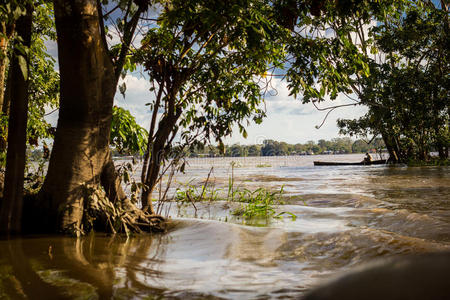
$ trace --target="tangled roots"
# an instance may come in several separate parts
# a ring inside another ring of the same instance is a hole
[[[85,234],[93,229],[97,229],[108,232],[115,233],[125,233],[128,235],[132,233],[151,232],[164,232],[166,229],[166,221],[162,216],[150,214],[141,210],[133,203],[128,199],[114,203],[110,201],[101,187],[94,185],[85,185],[84,210],[82,221],[79,230],[79,234]]]

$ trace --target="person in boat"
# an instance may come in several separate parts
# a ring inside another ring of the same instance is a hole
[[[367,152],[366,151],[366,156],[364,158],[363,162],[366,163],[371,163],[373,160],[372,156]]]

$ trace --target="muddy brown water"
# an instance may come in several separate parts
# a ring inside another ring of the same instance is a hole
[[[173,194],[178,186],[188,183],[195,185],[204,182],[211,166],[215,166],[209,183],[224,193],[232,171],[236,187],[254,189],[261,187],[274,190],[284,186],[284,204],[276,208],[279,212],[288,211],[296,215],[296,221],[288,217],[251,226],[229,213],[239,204],[220,201],[196,203],[196,207],[168,202],[160,211],[171,217],[170,230],[164,235],[145,235],[129,237],[95,234],[79,239],[57,236],[37,236],[0,241],[0,299],[264,299],[280,299],[299,298],[308,290],[328,278],[359,265],[379,259],[418,253],[450,250],[450,173],[448,167],[363,166],[313,167],[312,160],[357,161],[364,155],[337,155],[333,156],[321,156],[273,158],[198,159],[190,160],[186,174],[177,175],[169,192]],[[235,167],[229,166],[233,160]]]

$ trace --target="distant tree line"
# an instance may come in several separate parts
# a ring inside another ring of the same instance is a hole
[[[347,137],[342,138],[335,138],[329,141],[322,139],[317,142],[313,141],[309,141],[305,143],[290,144],[269,139],[263,141],[263,144],[245,145],[236,144],[230,145],[226,145],[222,153],[218,146],[196,147],[189,149],[188,155],[191,157],[212,157],[219,156],[232,157],[255,156],[275,156],[298,155],[325,154],[336,154],[359,153],[378,151],[385,147],[382,138],[377,138],[369,143],[363,140],[357,140],[355,141]]]

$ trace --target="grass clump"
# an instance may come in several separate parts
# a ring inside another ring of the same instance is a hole
[[[265,163],[260,163],[262,164],[257,164],[256,167],[259,168],[268,168],[272,167],[272,165]]]
[[[218,200],[218,196],[219,190],[213,187],[209,187],[205,184],[206,185],[197,186],[191,183],[187,183],[181,187],[177,187],[175,195],[175,200],[179,202],[188,202],[209,201],[213,201]]]
[[[278,191],[271,192],[263,188],[259,188],[253,191],[247,189],[237,190],[238,197],[236,200],[243,203],[240,208],[233,211],[232,214],[236,216],[242,216],[244,219],[263,218],[267,219],[272,218],[282,218],[286,213],[292,217],[292,221],[296,219],[295,215],[289,212],[285,212],[277,213],[275,207],[277,205],[284,204],[280,200],[284,192],[283,187]]]
[[[416,160],[411,160],[407,162],[407,165],[411,167],[433,166],[450,166],[450,159],[441,159],[437,157],[433,157],[428,160],[424,161]]]

